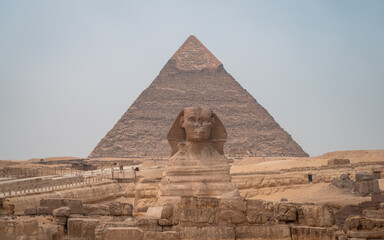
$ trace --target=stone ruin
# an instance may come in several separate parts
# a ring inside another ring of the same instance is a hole
[[[121,183],[92,176],[100,180],[90,182],[61,180],[56,185],[48,186],[36,180],[31,183],[33,191],[21,191],[21,195],[11,196],[16,189],[6,188],[10,195],[0,199],[0,239],[15,240],[23,239],[34,240],[54,239],[59,240],[121,240],[125,239],[144,240],[196,240],[207,239],[230,240],[256,240],[267,239],[290,240],[347,240],[384,239],[384,190],[380,185],[384,182],[380,178],[384,169],[383,164],[379,162],[354,165],[328,165],[315,169],[300,170],[300,172],[311,171],[313,175],[313,184],[320,181],[331,182],[332,177],[339,171],[338,166],[344,166],[343,171],[354,168],[359,169],[375,164],[371,169],[377,169],[372,173],[357,173],[352,181],[347,173],[338,178],[333,178],[332,184],[339,187],[355,189],[356,193],[370,196],[370,200],[355,205],[351,204],[340,207],[335,205],[291,202],[287,199],[277,202],[249,198],[244,192],[247,182],[264,184],[258,188],[284,187],[289,179],[289,184],[298,183],[301,178],[297,172],[278,172],[280,179],[272,174],[263,177],[261,182],[257,178],[266,173],[253,176],[241,175],[231,177],[229,170],[229,161],[224,155],[224,145],[227,135],[225,128],[216,114],[206,107],[194,107],[184,109],[177,117],[169,132],[167,137],[172,149],[172,155],[167,163],[160,182],[142,179],[141,183],[147,182],[151,187],[160,186],[152,193],[146,188],[140,189],[140,183]],[[140,198],[152,195],[157,201],[151,206],[142,209],[138,208]],[[49,191],[42,194],[37,193],[43,189]],[[235,188],[234,181],[241,190]],[[59,190],[69,186],[66,190]],[[145,192],[142,196],[139,191]]]

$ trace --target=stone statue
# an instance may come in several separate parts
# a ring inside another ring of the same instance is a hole
[[[224,126],[216,114],[212,112],[209,108],[201,107],[191,107],[185,109],[178,115],[167,136],[172,149],[171,156],[163,175],[163,179],[160,185],[160,200],[178,199],[181,196],[199,196],[222,197],[239,197],[238,191],[231,181],[229,160],[224,155],[223,149],[227,136]]]
[[[171,157],[179,151],[179,150],[187,145],[189,153],[194,154],[199,154],[204,147],[211,145],[219,154],[223,155],[224,153],[223,149],[227,136],[226,130],[216,114],[213,113],[209,108],[201,107],[190,107],[184,109],[178,116],[168,134],[167,137],[172,149]]]

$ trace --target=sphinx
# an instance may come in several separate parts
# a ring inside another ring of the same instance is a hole
[[[224,144],[227,138],[227,134],[224,126],[216,114],[212,112],[209,108],[201,107],[190,107],[182,110],[174,122],[167,136],[170,145],[172,150],[170,159],[164,172],[162,181],[160,185],[160,195],[159,199],[176,200],[182,196],[203,196],[223,198],[227,197],[231,198],[236,197],[240,197],[238,191],[231,181],[229,160],[224,156]]]

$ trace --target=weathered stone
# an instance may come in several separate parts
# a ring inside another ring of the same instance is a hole
[[[108,228],[105,240],[124,240],[128,239],[137,240],[141,240],[143,236],[143,232],[142,230],[137,228],[121,227],[114,228],[110,227],[112,228]]]
[[[83,212],[83,208],[82,201],[77,199],[64,199],[64,205],[70,208],[70,213],[73,214],[82,214]]]
[[[40,207],[38,208],[37,209],[37,214],[42,215],[52,214],[52,210],[54,209],[51,210],[47,207]]]
[[[109,204],[109,207],[110,215],[115,216],[131,216],[132,214],[133,209],[132,204],[123,202],[113,202]]]
[[[247,209],[246,212],[247,219],[249,223],[263,224],[269,222],[274,222],[275,220],[275,205],[271,202],[266,202],[262,200],[254,199],[247,199],[246,202]]]
[[[384,239],[384,230],[382,227],[381,229],[377,229],[369,231],[353,230],[351,230],[347,232],[347,236],[350,238],[355,238],[372,239]]]
[[[173,215],[173,206],[171,205],[165,205],[162,210],[161,217],[161,218],[170,219],[171,219],[171,218]]]
[[[0,215],[13,215],[14,213],[15,206],[14,205],[9,199],[4,199],[3,197],[2,202],[0,206]]]
[[[226,224],[238,224],[242,223],[246,221],[246,202],[242,199],[238,198],[234,199],[227,199],[225,198],[220,200],[220,204],[217,210],[216,215],[215,223],[219,225]]]
[[[96,215],[110,215],[109,206],[105,205],[97,205],[91,204],[87,204],[83,206],[83,214],[86,215],[91,215],[89,216]]]
[[[54,209],[53,212],[53,216],[56,217],[69,217],[70,215],[70,208],[68,207],[59,207],[61,208]]]
[[[121,216],[122,214],[122,204],[118,202],[112,202],[114,203],[110,203],[109,206],[110,215],[115,216]]]
[[[328,160],[328,165],[330,166],[345,165],[346,165],[350,164],[350,160],[348,159],[340,159],[334,158],[336,159],[332,159]]]
[[[215,209],[206,208],[202,209],[186,208],[180,208],[178,217],[181,224],[190,223],[200,223],[211,224],[214,222],[215,218]]]
[[[147,216],[143,216],[141,217],[137,217],[135,220],[135,226],[145,231],[153,231],[158,232],[162,231],[161,225],[160,227],[158,224],[158,223],[157,219],[151,218],[145,217]]]
[[[25,239],[36,239],[38,234],[38,223],[36,219],[0,219],[0,239],[14,240]]]
[[[355,182],[350,179],[348,174],[343,174],[338,178],[334,178],[331,183],[335,186],[339,188],[346,189],[353,189]]]
[[[54,198],[50,199],[41,199],[40,202],[40,208],[45,208],[47,212],[44,212],[44,214],[52,214],[52,210],[62,207],[69,207],[70,209],[70,213],[75,214],[82,214],[83,212],[82,206],[82,202],[81,200],[73,199],[57,199]]]
[[[180,205],[181,207],[194,208],[200,208],[198,209],[207,208],[214,208],[219,206],[219,199],[211,197],[202,197],[186,196],[182,196],[181,198]]]
[[[189,107],[183,109],[177,117],[167,136],[172,152],[164,173],[163,179],[160,185],[160,197],[159,202],[163,203],[176,200],[181,196],[194,196],[217,197],[240,197],[238,190],[231,181],[229,160],[224,156],[224,144],[227,138],[227,134],[224,126],[216,114],[206,107]]]
[[[295,205],[291,204],[283,204],[279,203],[277,209],[277,217],[276,215],[277,220],[287,222],[293,222],[297,220],[297,210]]]
[[[384,211],[380,210],[379,211],[377,210],[364,210],[363,212],[363,216],[367,218],[384,219]]]
[[[36,215],[37,213],[37,208],[35,207],[28,207],[24,212],[25,215]]]
[[[369,180],[365,181],[357,182],[354,184],[354,191],[360,195],[362,196],[366,196],[373,193],[379,193],[381,192],[379,187],[378,180]]]
[[[300,225],[310,226],[313,227],[330,227],[334,225],[335,224],[335,220],[334,216],[333,209],[331,208],[327,205],[301,205],[298,209],[298,221]]]
[[[149,207],[146,213],[146,215],[153,218],[160,219],[162,215],[162,213],[163,207]]]
[[[44,240],[61,239],[65,239],[65,235],[64,226],[47,224],[40,224],[38,230],[38,234],[37,239],[40,240]]]
[[[177,232],[173,231],[165,231],[167,232],[162,232],[161,235],[161,240],[179,240],[179,236]]]
[[[356,182],[360,182],[373,180],[376,179],[375,175],[372,173],[362,172],[358,172],[360,173],[356,173],[355,178]]]
[[[158,222],[159,225],[162,226],[169,226],[173,225],[171,220],[167,219],[159,219]]]
[[[175,228],[178,233],[179,233],[180,239],[197,240],[207,239],[226,240],[235,240],[235,232],[234,228],[230,227],[215,226],[205,227],[183,227],[179,226]]]
[[[336,231],[332,230],[332,229],[316,227],[298,226],[292,226],[291,228],[292,240],[335,240],[336,238]]]
[[[235,228],[236,234],[236,239],[272,239],[285,240],[289,240],[291,239],[289,226],[287,225],[271,225],[267,224],[269,225],[264,225],[242,226],[238,226]]]
[[[58,216],[56,217],[55,218],[55,223],[61,225],[66,225],[68,217],[62,216]]]
[[[91,219],[69,218],[67,222],[68,234],[69,237],[76,238],[84,238],[90,240],[94,240],[95,238],[95,229],[100,220],[92,219]]]

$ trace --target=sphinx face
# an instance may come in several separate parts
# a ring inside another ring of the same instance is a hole
[[[211,131],[213,124],[212,113],[209,108],[197,107],[190,108],[184,108],[184,116],[182,126],[185,130],[186,134],[186,140],[194,142],[203,142],[208,141],[209,137],[210,137]]]

